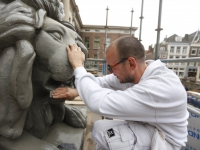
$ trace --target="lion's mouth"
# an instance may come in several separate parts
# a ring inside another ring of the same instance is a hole
[[[73,77],[66,81],[57,81],[52,78],[49,78],[46,83],[45,86],[46,89],[50,91],[55,89],[59,87],[63,87],[66,86],[70,87],[74,85],[74,75]]]

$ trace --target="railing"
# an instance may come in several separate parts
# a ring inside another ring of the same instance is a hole
[[[195,57],[191,58],[186,58],[172,59],[168,59],[162,60],[160,61],[164,63],[179,62],[200,62],[200,57]],[[189,105],[188,104],[187,110],[188,108],[188,111],[200,117],[200,112],[198,108],[194,108]]]
[[[177,62],[200,62],[200,57],[193,57],[191,58],[185,58],[171,59],[166,59],[160,60],[164,63]]]
[[[102,75],[106,75],[107,73],[106,69],[107,70],[106,60],[104,59],[98,59],[88,58],[86,62],[86,70],[93,71],[101,72]],[[89,63],[89,62],[93,62],[94,63]]]

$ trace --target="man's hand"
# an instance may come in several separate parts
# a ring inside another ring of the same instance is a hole
[[[62,87],[55,89],[52,94],[53,98],[66,98],[68,100],[72,100],[78,96],[78,94],[77,90],[72,88],[66,87]]]
[[[80,47],[79,47],[75,44],[71,45],[70,44],[68,48],[68,45],[66,48],[68,53],[68,57],[71,64],[74,70],[75,69],[78,67],[82,67],[83,65],[84,60],[85,62],[85,54],[82,52]]]

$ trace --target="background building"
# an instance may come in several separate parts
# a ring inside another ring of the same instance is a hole
[[[183,39],[181,36],[175,34],[169,37],[170,38],[165,38],[161,43],[163,46],[164,44],[167,49],[168,53],[167,59],[175,59],[184,58],[188,58],[190,43],[188,36],[187,34]],[[187,70],[187,63],[183,62],[177,62],[173,63],[167,63],[167,67],[172,70],[181,78],[187,77],[186,68]]]
[[[175,34],[171,36],[168,39],[167,37],[161,42],[159,46],[160,48],[158,52],[159,59],[175,59],[184,58],[199,57],[200,55],[200,32],[196,30],[196,32],[189,34],[185,34],[184,38],[180,36]],[[176,62],[166,63],[167,67],[175,72],[179,78],[189,78],[194,81],[200,81],[200,70],[200,65],[199,63],[194,61],[195,62]],[[146,52],[146,60],[149,59],[155,59],[155,51],[151,44]]]
[[[107,26],[107,34],[106,33],[105,35],[106,26],[94,25],[83,25],[82,22],[79,12],[78,6],[76,5],[75,0],[62,0],[62,1],[64,5],[65,16],[62,20],[70,22],[75,28],[77,32],[81,37],[85,46],[87,47],[88,51],[88,59],[92,58],[97,59],[105,59],[105,48],[112,42],[118,38],[125,35],[130,35],[134,36],[137,29],[137,27],[132,27],[130,31],[130,27],[116,26]],[[97,68],[101,70],[102,68],[102,63],[91,61],[87,61],[86,64],[86,68]],[[105,15],[105,19],[106,21],[106,17]],[[106,36],[106,34],[107,35],[107,39]]]

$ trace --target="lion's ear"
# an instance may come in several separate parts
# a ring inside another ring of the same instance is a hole
[[[43,26],[45,15],[46,17],[46,11],[42,10],[44,9],[40,9],[36,12],[35,17],[35,27],[39,29],[40,28]]]

